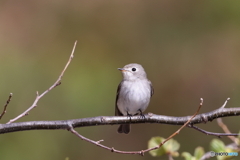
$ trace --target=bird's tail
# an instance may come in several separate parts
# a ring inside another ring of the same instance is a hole
[[[128,134],[130,131],[130,124],[124,124],[120,125],[118,129],[118,133],[123,133]]]

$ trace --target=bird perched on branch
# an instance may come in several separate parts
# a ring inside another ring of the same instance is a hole
[[[117,68],[122,72],[123,78],[123,79],[119,85],[118,86],[116,99],[115,106],[115,115],[118,116],[128,116],[139,115],[137,114],[143,115],[143,113],[149,105],[150,99],[153,94],[153,89],[151,81],[147,79],[147,75],[144,69],[140,64],[133,63],[131,64],[126,65],[122,68]],[[122,124],[118,129],[118,133],[123,133],[128,134],[130,131],[130,124]]]

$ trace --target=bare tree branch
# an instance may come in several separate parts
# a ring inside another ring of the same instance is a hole
[[[230,99],[231,98],[227,98],[227,99],[224,103],[220,108],[221,109],[225,108],[225,107],[227,103]]]
[[[185,123],[184,124],[184,125],[179,128],[176,132],[171,135],[157,146],[152,148],[147,149],[142,151],[142,155],[144,152],[150,152],[148,151],[154,150],[159,148],[169,140],[175,136],[180,133],[181,130],[189,124],[192,120],[199,112],[201,107],[202,107],[203,103],[203,99],[201,97],[200,101],[201,101],[199,106],[195,114]]]
[[[222,118],[217,118],[217,122],[219,126],[223,129],[225,133],[214,133],[203,130],[197,127],[192,125],[193,126],[188,126],[198,130],[203,133],[207,134],[208,135],[214,135],[219,137],[220,138],[223,134],[223,136],[227,136],[235,143],[232,143],[228,145],[227,146],[239,151],[238,138],[232,137],[234,136],[238,136],[238,134],[232,134],[229,130],[227,126],[222,122]],[[211,151],[207,152],[200,158],[200,160],[204,160],[212,158],[212,156]],[[225,108],[225,107],[227,103],[230,99],[229,97],[225,102],[219,109],[220,110],[224,108]]]
[[[237,136],[240,134],[236,133],[231,133],[228,129],[228,131],[227,133],[224,129],[225,133],[218,133],[206,131],[200,128],[193,125],[194,124],[189,124],[188,127],[193,128],[207,135],[211,135],[216,136],[220,138],[222,136],[229,136],[227,137],[231,136]],[[231,99],[229,98],[227,98],[227,99],[224,103],[218,110],[220,110],[224,108],[229,100]],[[217,121],[220,126],[220,119],[222,118],[218,118]],[[235,137],[231,137],[233,138]],[[204,118],[205,120],[205,117]]]
[[[221,118],[218,118],[217,121],[218,124],[223,130],[226,134],[229,134],[228,137],[229,138],[236,144],[237,144],[238,139],[232,136],[235,136],[230,134],[231,133],[227,126],[224,124]],[[221,108],[221,109],[225,107],[227,103],[230,99],[229,97],[225,102]]]
[[[206,131],[200,128],[193,125],[189,125],[190,128],[193,128],[207,135],[211,135],[216,136],[220,138],[222,136],[237,136],[240,134],[236,133],[230,133],[232,132],[226,133],[218,133]]]
[[[31,106],[26,110],[22,113],[16,117],[12,119],[8,122],[6,123],[9,124],[29,114],[29,113],[33,108],[37,107],[37,104],[40,99],[46,94],[53,89],[61,84],[61,82],[63,75],[70,63],[73,58],[74,53],[77,42],[78,41],[75,41],[70,57],[67,63],[61,73],[59,77],[55,83],[40,95],[39,95],[37,91],[37,98],[36,96],[35,100]]]
[[[161,143],[157,146],[152,148],[139,151],[123,151],[112,148],[114,147],[109,147],[102,144],[99,142],[101,142],[104,140],[94,141],[83,136],[73,129],[73,126],[69,125],[69,130],[74,134],[83,140],[84,140],[91,143],[96,145],[100,147],[108,150],[112,152],[124,154],[134,154],[141,155],[143,156],[145,152],[150,152],[148,151],[154,150],[159,148],[165,143],[172,138],[178,134],[179,134],[182,129],[191,122],[191,121],[198,113],[202,105],[203,101],[202,97],[201,99],[200,106],[199,105],[198,109],[194,115],[182,126],[180,128]]]
[[[64,129],[69,129],[69,124],[70,124],[74,127],[72,128],[91,126],[108,125],[125,124],[129,123],[133,124],[138,123],[155,123],[173,125],[182,125],[188,121],[191,117],[192,116],[178,117],[159,115],[158,115],[150,113],[143,116],[145,116],[144,120],[141,116],[133,116],[132,115],[131,120],[126,116],[105,116],[93,117],[78,119],[69,120],[51,121],[36,121],[22,122],[7,124],[0,124],[0,134],[12,132],[22,131],[29,130],[43,130]],[[240,108],[224,108],[219,110],[219,109],[206,113],[199,114],[194,117],[190,123],[190,124],[194,125],[195,124],[206,123],[206,120],[208,120],[207,122],[213,121],[213,120],[221,117],[225,117],[236,116],[240,115]]]
[[[7,111],[7,107],[11,100],[13,94],[11,92],[6,103],[4,106],[4,109],[0,116],[0,120],[6,112]]]
[[[239,142],[238,138],[232,137],[235,136],[230,134],[230,133],[231,133],[227,126],[227,125],[224,124],[222,120],[222,118],[218,118],[217,121],[218,125],[222,128],[225,133],[225,134],[229,134],[228,136],[228,138],[229,138],[236,144],[238,144],[238,140]]]

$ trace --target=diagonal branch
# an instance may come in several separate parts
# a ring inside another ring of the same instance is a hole
[[[75,130],[74,130],[72,126],[71,126],[69,130],[78,137],[81,138],[81,139],[96,145],[97,146],[108,150],[112,152],[126,154],[141,154],[141,151],[125,151],[117,150],[112,147],[110,147],[106,146],[100,143],[103,141],[105,140],[103,140],[95,141],[85,137],[80,134]]]
[[[228,129],[224,123],[223,124],[221,118],[218,118],[217,121],[219,126],[223,128],[222,129],[226,132],[224,133],[220,133],[210,132],[202,129],[193,125],[194,124],[189,124],[188,126],[189,128],[193,128],[207,135],[211,135],[216,136],[220,138],[222,137],[220,136],[227,136],[231,139],[233,140],[235,138],[231,136],[237,136],[240,134],[236,133],[231,133]],[[224,103],[218,110],[221,111],[219,110],[224,109],[227,103],[230,99],[231,98],[227,98],[227,99]],[[202,116],[205,118],[202,118],[206,120],[206,117]]]
[[[236,144],[238,144],[239,140],[238,138],[233,137],[234,135],[229,134],[231,133],[227,126],[227,125],[224,124],[222,120],[222,118],[218,118],[217,121],[218,125],[222,128],[226,135],[227,134],[228,134],[228,138],[229,138]]]
[[[152,148],[147,149],[142,151],[142,153],[151,151],[152,150],[158,149],[159,148],[169,140],[175,136],[180,133],[181,130],[189,124],[192,120],[199,112],[201,107],[202,107],[203,103],[203,99],[201,97],[200,101],[201,101],[199,106],[197,110],[193,116],[186,122],[185,121],[184,125],[179,128],[176,132],[171,135],[157,146]]]
[[[33,108],[37,107],[37,104],[40,99],[46,94],[53,89],[61,84],[61,82],[63,75],[70,63],[73,58],[74,53],[77,42],[78,41],[75,41],[71,54],[67,63],[61,73],[59,77],[55,83],[45,91],[41,94],[39,95],[37,91],[37,95],[32,105],[26,110],[22,113],[16,117],[12,119],[8,122],[6,123],[9,124],[29,114],[29,113]]]
[[[1,115],[0,116],[0,120],[6,112],[8,104],[10,103],[11,99],[13,94],[11,92],[6,103],[4,107],[4,109]]]
[[[180,131],[190,123],[193,118],[197,115],[199,111],[202,106],[203,102],[203,100],[201,97],[201,101],[197,111],[196,112],[188,121],[175,132],[162,142],[157,146],[152,148],[147,149],[139,151],[125,151],[117,150],[112,147],[108,147],[100,143],[101,142],[104,140],[96,141],[94,141],[83,136],[76,131],[75,131],[71,125],[69,125],[69,130],[74,134],[83,140],[84,140],[91,143],[96,145],[100,147],[108,150],[112,152],[124,154],[136,154],[141,155],[143,156],[145,152],[148,152],[152,150],[155,150],[161,147],[162,145],[175,136],[180,133]]]

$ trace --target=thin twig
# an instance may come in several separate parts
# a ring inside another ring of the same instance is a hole
[[[224,124],[221,118],[218,118],[217,121],[218,124],[226,134],[230,134],[231,133],[227,126]],[[238,138],[232,137],[235,136],[239,136],[237,135],[228,135],[228,139],[229,137],[234,143],[238,144],[237,141],[238,143]]]
[[[224,103],[219,109],[221,109],[225,108],[225,107],[227,103],[230,99],[231,98],[227,98],[227,99]]]
[[[196,130],[201,132],[207,135],[211,135],[216,136],[220,138],[222,136],[237,136],[240,134],[236,133],[230,133],[232,132],[226,133],[220,133],[210,132],[202,129],[193,125],[189,125],[190,129],[191,128],[197,129]]]
[[[100,142],[104,140],[96,141],[92,140],[87,138],[83,136],[73,129],[73,126],[69,124],[69,128],[68,130],[70,131],[81,139],[96,145],[100,147],[111,151],[112,152],[124,154],[134,154],[141,155],[143,156],[145,152],[149,152],[149,151],[157,149],[161,147],[162,145],[175,136],[180,133],[180,131],[190,123],[193,118],[197,115],[199,111],[202,106],[203,102],[203,100],[201,97],[200,101],[201,101],[197,111],[196,112],[189,120],[174,133],[171,135],[157,146],[149,149],[138,151],[125,151],[117,150],[112,147],[108,147],[100,143]]]
[[[181,130],[188,125],[191,121],[198,113],[203,104],[203,99],[201,98],[200,100],[200,104],[197,111],[196,112],[184,125],[179,128],[176,132],[171,135],[157,146],[155,147],[153,147],[149,149],[142,151],[145,152],[149,152],[149,151],[157,149],[161,147],[162,145],[175,136],[180,133]]]
[[[13,94],[11,92],[6,103],[4,107],[4,109],[0,116],[0,120],[6,112],[7,111],[7,107],[11,100]]]
[[[227,126],[224,124],[221,118],[218,118],[217,121],[218,125],[222,128],[224,132],[228,134],[231,133]],[[228,138],[229,138],[235,143],[237,143],[238,138],[237,140],[236,138],[232,136],[228,136]],[[230,99],[229,97],[225,102],[220,109],[225,108],[225,107],[227,103]]]
[[[227,137],[231,136],[229,137],[234,136],[238,136],[240,134],[236,133],[232,133],[226,128],[227,127],[222,125],[224,125],[221,120],[221,118],[218,118],[217,121],[219,126],[223,128],[224,126],[226,130],[222,129],[226,132],[224,133],[220,133],[210,132],[202,129],[193,125],[194,124],[189,124],[188,127],[196,129],[196,130],[201,132],[207,135],[211,135],[216,136],[220,138],[222,137],[220,136],[229,136]],[[220,111],[225,108],[225,107],[227,103],[230,99],[231,98],[227,98],[227,99],[224,103],[218,110]],[[233,138],[235,137],[231,137]]]
[[[168,159],[170,160],[174,160],[171,154],[168,154]]]
[[[100,142],[104,141],[103,140],[95,141],[85,137],[80,134],[75,130],[74,131],[73,127],[69,127],[69,131],[76,135],[77,137],[81,138],[81,139],[93,144],[97,146],[108,150],[112,152],[123,154],[133,154],[142,155],[142,151],[123,151],[112,148],[114,147],[109,147],[102,144]]]
[[[8,122],[6,123],[8,124],[13,122],[29,114],[30,111],[37,106],[38,101],[46,94],[54,88],[61,84],[61,80],[65,71],[69,65],[71,61],[73,58],[74,53],[77,42],[78,41],[75,41],[70,57],[67,63],[61,73],[58,79],[57,80],[52,86],[42,93],[43,94],[38,95],[38,91],[37,93],[37,97],[36,97],[34,102],[33,103],[29,108],[19,115],[13,119],[12,119]]]

